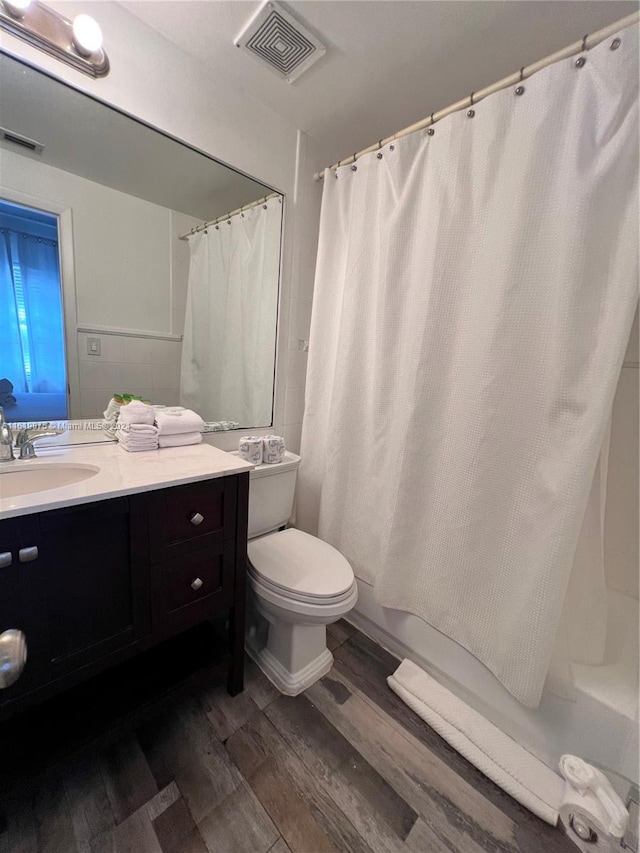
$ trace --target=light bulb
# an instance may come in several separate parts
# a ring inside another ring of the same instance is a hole
[[[100,50],[103,40],[101,28],[93,18],[85,14],[81,14],[76,16],[73,22],[73,42],[78,52],[85,56],[89,56],[94,53]]]
[[[31,3],[31,0],[3,0],[3,4],[12,16],[18,18],[22,18]]]

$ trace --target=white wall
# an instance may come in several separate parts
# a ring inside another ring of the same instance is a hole
[[[186,292],[188,267],[172,262],[172,211],[3,148],[0,152],[0,193],[12,190],[31,197],[45,210],[48,201],[72,211],[77,322],[79,326],[96,325],[125,330],[144,330],[166,335],[172,331],[172,292]]]
[[[608,587],[634,597],[639,597],[639,429],[639,342],[638,311],[636,315],[614,401],[608,473],[605,521],[605,563]]]
[[[79,328],[106,327],[116,330],[181,335],[183,331],[188,279],[189,251],[187,243],[176,238],[200,221],[191,217],[126,194],[3,148],[0,152],[0,195],[45,209],[71,211],[70,221],[72,229],[73,263],[75,286],[68,287],[64,297],[75,300],[75,311],[66,313],[67,349],[77,349],[79,385],[72,388],[71,404],[73,417],[94,418],[101,416],[112,393],[134,393],[164,404],[177,404],[179,400],[181,342],[147,338],[79,332],[69,327],[74,315]],[[89,354],[87,337],[99,338],[100,355]]]
[[[90,94],[169,133],[286,195],[276,378],[274,430],[286,436],[293,451],[298,448],[306,354],[290,350],[292,293],[300,293],[302,302],[310,302],[320,189],[312,180],[312,173],[324,165],[310,139],[229,79],[223,64],[214,74],[114,2],[54,2],[49,4],[69,18],[88,9],[100,22],[112,68],[108,77],[96,81],[66,66],[5,33],[0,33],[0,46],[9,53]],[[238,432],[215,436],[213,441],[225,450],[237,447]],[[301,315],[295,335],[309,336]],[[285,430],[285,396],[289,387],[289,423]]]

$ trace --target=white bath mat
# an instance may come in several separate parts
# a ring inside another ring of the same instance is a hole
[[[389,685],[411,709],[423,719],[457,751],[521,804],[548,823],[556,825],[565,788],[562,778],[511,738],[406,658],[387,680]]]

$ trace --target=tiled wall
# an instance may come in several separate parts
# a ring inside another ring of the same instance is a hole
[[[113,392],[134,393],[147,398],[158,404],[177,404],[179,400],[181,342],[101,334],[89,334],[80,332],[78,336],[78,346],[80,381],[80,418],[100,418]],[[87,342],[88,337],[100,339],[101,356],[88,355]]]

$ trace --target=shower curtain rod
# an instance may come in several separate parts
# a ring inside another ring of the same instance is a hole
[[[562,60],[591,49],[619,31],[640,21],[640,12],[635,12],[630,15],[584,38],[545,58],[525,67],[505,78],[468,96],[412,125],[403,129],[328,167],[333,169],[353,163],[364,155],[378,150],[393,141],[429,127],[450,114],[471,107],[488,96],[522,81],[548,66]],[[313,179],[319,181],[323,179],[325,172],[316,172]]]
[[[186,240],[191,236],[209,227],[217,225],[220,222],[227,220],[252,208],[265,203],[269,200],[280,196],[279,192],[274,192],[264,197],[256,200],[226,214],[204,224],[193,228],[189,231],[179,236],[178,240]]]

